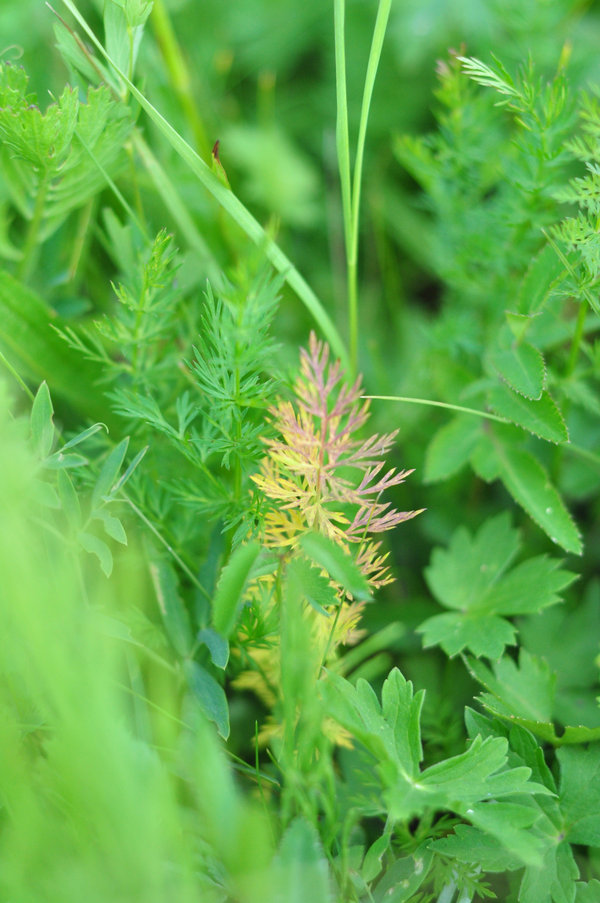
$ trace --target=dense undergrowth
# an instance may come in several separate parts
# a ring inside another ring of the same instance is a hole
[[[491,897],[509,903],[596,903],[600,898],[599,528],[600,90],[598,11],[573,0],[448,3],[257,0],[224,5],[213,0],[65,0],[53,11],[37,0],[9,0],[0,13],[0,898],[11,903],[201,901],[205,903],[466,903]]]

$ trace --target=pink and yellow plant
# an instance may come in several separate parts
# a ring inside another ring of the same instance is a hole
[[[385,491],[404,482],[413,470],[385,470],[384,456],[390,451],[398,431],[362,439],[355,437],[369,418],[369,401],[361,399],[362,383],[360,376],[352,385],[346,384],[339,360],[330,364],[328,346],[311,333],[308,350],[300,350],[301,369],[294,387],[294,401],[281,401],[269,411],[278,438],[265,439],[268,450],[253,481],[271,504],[264,518],[262,540],[266,547],[281,552],[287,559],[301,554],[299,541],[306,532],[322,533],[353,555],[356,564],[372,588],[376,589],[393,581],[378,535],[419,514],[421,510],[399,511],[381,498]],[[341,645],[356,642],[361,635],[357,628],[365,602],[354,600],[341,586],[335,586],[335,605],[325,609],[329,618],[308,605],[304,616],[310,620],[312,640],[321,652],[320,665],[330,664]],[[252,688],[271,707],[276,701],[274,688],[278,686],[279,658],[276,646],[263,645],[250,651],[256,670],[241,673],[237,685]],[[275,606],[274,594],[266,594],[255,585],[253,596],[256,604]]]

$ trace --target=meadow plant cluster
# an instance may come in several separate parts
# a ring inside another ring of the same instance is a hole
[[[596,903],[600,898],[599,524],[600,358],[600,122],[597,9],[569,0],[453,4],[249,0],[225,7],[216,0],[63,0],[55,11],[36,0],[6,1],[0,10],[0,896],[9,903],[294,903],[475,903]]]

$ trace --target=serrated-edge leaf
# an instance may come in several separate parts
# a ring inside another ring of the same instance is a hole
[[[535,313],[543,307],[552,289],[559,280],[565,267],[550,244],[546,244],[532,260],[519,288],[518,295],[518,308],[523,313]]]
[[[244,590],[252,568],[260,552],[259,542],[253,541],[237,548],[231,556],[229,561],[222,571],[217,586],[213,602],[213,625],[216,631],[228,639],[235,626]]]
[[[578,555],[582,555],[582,544],[580,535],[558,492],[550,482],[548,475],[542,466],[528,451],[497,443],[496,454],[500,469],[500,477],[508,490],[517,502],[553,541],[567,551]]]
[[[533,400],[512,390],[506,386],[498,385],[490,390],[488,394],[488,405],[498,415],[525,429],[538,437],[557,444],[569,441],[569,434],[563,417],[555,402],[547,392],[543,392],[539,400]]]
[[[505,349],[497,349],[491,353],[491,363],[502,378],[515,392],[533,400],[539,400],[542,396],[546,381],[546,366],[542,353],[530,343],[519,343]]]

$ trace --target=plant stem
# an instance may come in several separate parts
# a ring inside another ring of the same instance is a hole
[[[348,257],[348,291],[350,334],[350,356],[353,369],[356,371],[358,347],[358,297],[357,280],[360,205],[363,164],[368,120],[376,76],[380,60],[382,48],[390,12],[392,0],[380,0],[373,35],[365,79],[353,176],[351,242]]]
[[[189,70],[171,22],[168,11],[163,0],[155,0],[151,14],[151,19],[154,35],[166,66],[172,88],[177,97],[194,137],[196,149],[205,162],[210,162],[210,143],[207,138],[205,126],[199,114],[192,91],[192,82]]]
[[[50,170],[47,170],[41,178],[38,187],[37,194],[32,217],[30,221],[20,263],[17,269],[17,278],[25,283],[28,279],[35,259],[35,252],[38,241],[40,227],[43,217],[45,205],[51,178]]]
[[[581,342],[584,332],[584,328],[588,304],[582,299],[579,303],[579,307],[575,330],[572,341],[568,360],[564,376],[569,377],[573,374],[577,361]]]
[[[368,120],[375,81],[391,7],[391,0],[380,0],[372,40],[364,86],[354,168],[352,176],[350,162],[344,27],[345,21],[345,0],[334,0],[334,28],[336,71],[336,100],[337,106],[336,129],[336,144],[341,187],[347,267],[347,285],[350,365],[352,374],[356,373],[358,356],[358,253],[361,185]]]
[[[466,413],[476,415],[482,418],[491,420],[502,423],[506,423],[510,422],[506,418],[483,411],[453,404],[427,399],[396,396],[364,395],[361,398],[372,400],[383,400],[419,404],[427,406],[434,406],[456,411],[462,413]]]

